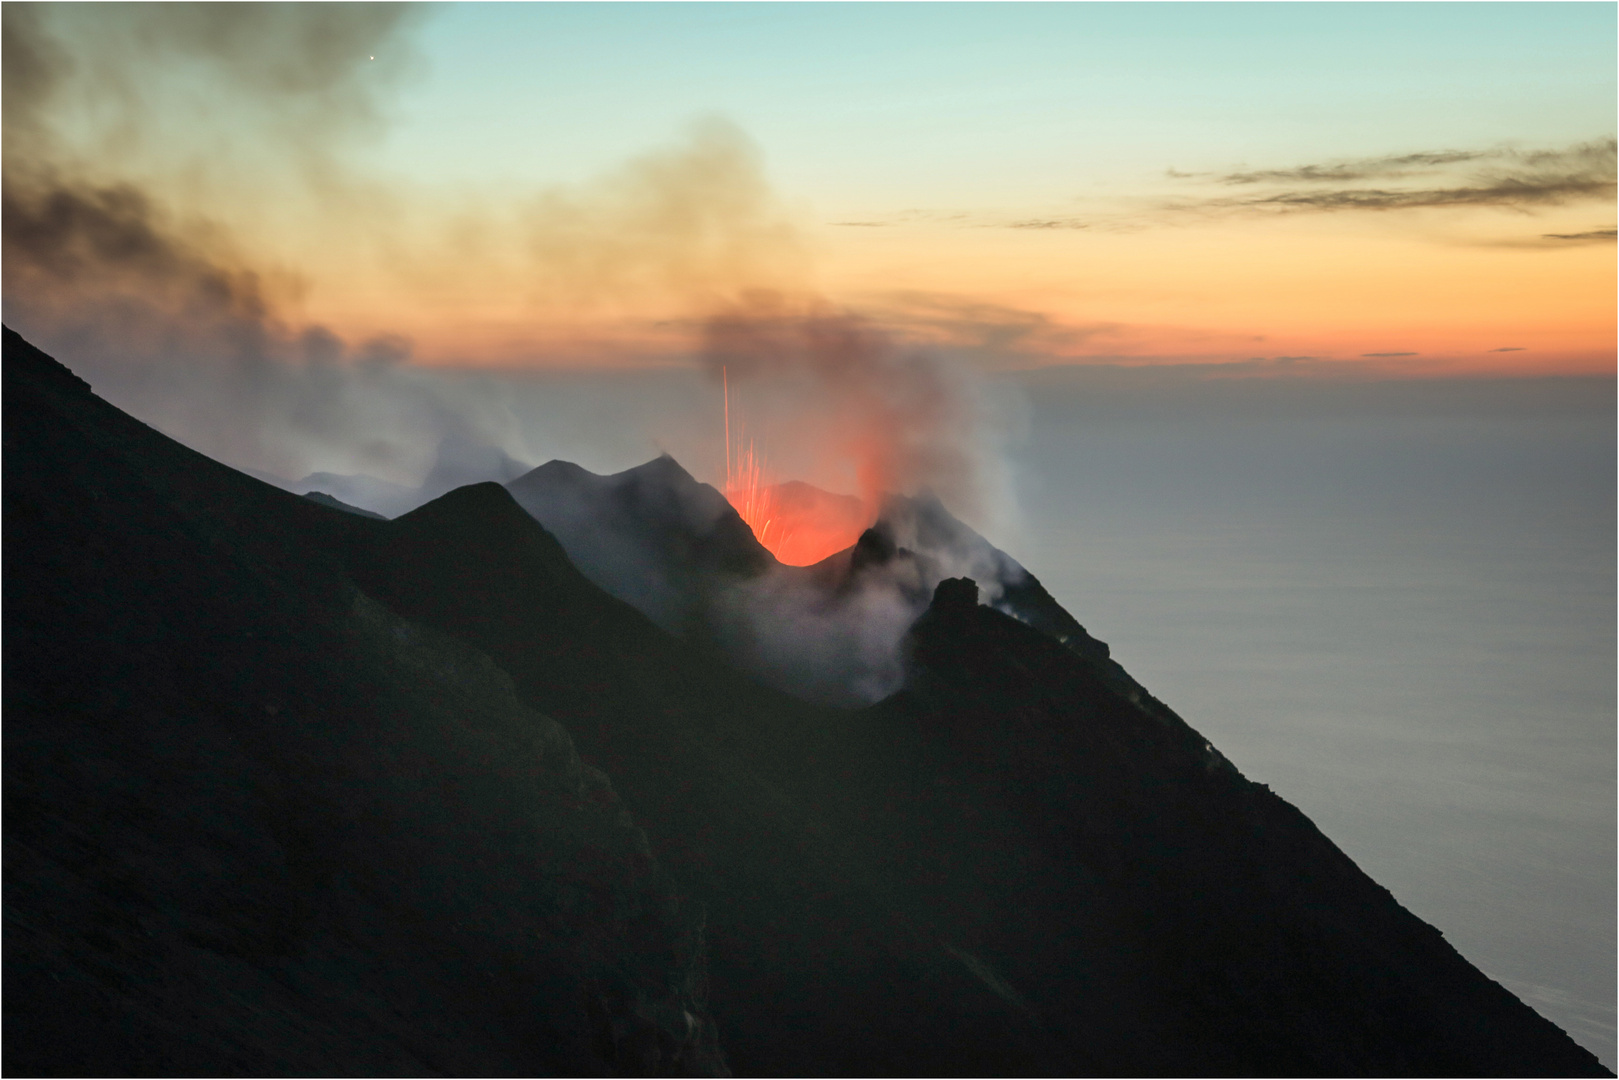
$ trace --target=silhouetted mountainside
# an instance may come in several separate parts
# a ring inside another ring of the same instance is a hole
[[[324,492],[316,490],[305,493],[305,497],[318,504],[361,516],[377,519],[386,519],[384,515],[359,507],[348,504]]]
[[[365,475],[342,475],[318,471],[292,483],[266,474],[257,474],[258,478],[283,489],[308,494],[321,494],[350,506],[387,517],[394,517],[413,509],[424,501],[418,489],[390,483]]]
[[[1410,914],[1326,839],[1304,815],[1261,785],[1247,781],[1195,731],[1165,710],[1147,709],[1112,690],[1096,670],[1018,622],[973,602],[970,583],[944,582],[928,614],[913,628],[908,689],[879,708],[897,722],[927,732],[968,790],[996,792],[1029,839],[1091,881],[1125,924],[1131,980],[1162,1007],[1163,1038],[1198,1050],[1195,1072],[1285,1075],[1442,1075],[1558,1073],[1601,1069],[1594,1058],[1457,955],[1438,931]],[[1085,1011],[1095,991],[1075,976],[1079,957],[1040,952],[1032,943],[1021,953],[1029,967],[1001,971],[1055,1026]]]
[[[472,647],[399,617],[355,588],[338,564],[304,539],[380,522],[325,508],[228,470],[168,440],[93,397],[82,381],[5,331],[5,1071],[13,1075],[711,1073],[724,1070],[702,1003],[701,913],[679,903],[605,776],[581,763],[565,730],[517,700],[508,676]]]
[[[978,585],[947,578],[904,639],[904,689],[868,710],[818,708],[746,678],[587,581],[555,538],[494,482],[462,488],[391,522],[341,512],[271,488],[193,454],[102,403],[59,365],[6,336],[6,1062],[10,1072],[594,1073],[720,1070],[772,1075],[1391,1074],[1606,1075],[1593,1057],[1476,970],[1358,869],[1291,806],[1239,773],[1173,713],[1118,679],[1111,664],[979,603]]]

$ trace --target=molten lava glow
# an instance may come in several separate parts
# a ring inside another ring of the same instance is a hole
[[[729,407],[728,372],[725,377],[726,498],[752,530],[759,542],[783,564],[798,566],[810,565],[854,544],[871,520],[860,499],[828,493],[801,482],[773,483],[765,462],[750,438],[744,442],[740,433],[733,447]]]

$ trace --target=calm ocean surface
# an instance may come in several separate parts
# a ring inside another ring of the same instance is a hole
[[[1615,429],[1612,379],[1525,388],[1494,386],[1412,400],[1398,389],[1293,402],[1191,396],[1147,409],[1097,387],[1033,383],[1027,437],[1015,455],[1024,525],[1018,536],[998,537],[1132,674],[1216,744],[1250,778],[1266,783],[1309,815],[1358,864],[1480,967],[1615,1067],[1616,865]]]

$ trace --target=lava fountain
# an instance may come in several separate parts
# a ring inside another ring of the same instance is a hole
[[[756,536],[757,540],[782,563],[795,566],[811,565],[855,543],[871,522],[871,512],[858,498],[830,493],[798,480],[776,484],[752,439],[744,437],[740,427],[733,443],[727,371],[722,368],[725,426],[725,496]]]

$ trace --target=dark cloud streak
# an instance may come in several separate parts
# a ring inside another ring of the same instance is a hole
[[[1291,168],[1230,173],[1218,178],[1220,183],[1234,185],[1266,183],[1328,182],[1340,183],[1383,178],[1403,177],[1416,170],[1479,160],[1501,155],[1502,151],[1438,151],[1395,155],[1318,165],[1306,165]],[[1178,174],[1171,171],[1170,176],[1189,177],[1194,174]]]
[[[1549,240],[1571,242],[1611,242],[1619,238],[1619,231],[1614,228],[1606,228],[1566,234],[1552,233],[1542,235],[1542,239]]]
[[[1178,205],[1179,210],[1272,212],[1389,211],[1452,207],[1485,207],[1525,210],[1614,198],[1616,140],[1607,138],[1547,151],[1525,152],[1509,150],[1425,152],[1295,168],[1231,173],[1218,179],[1226,185],[1352,184],[1363,180],[1394,180],[1420,172],[1442,172],[1457,164],[1493,162],[1498,164],[1450,182],[1413,187],[1388,186],[1284,187],[1280,190],[1236,197],[1221,196]],[[1548,234],[1557,239],[1603,239],[1598,234]]]

